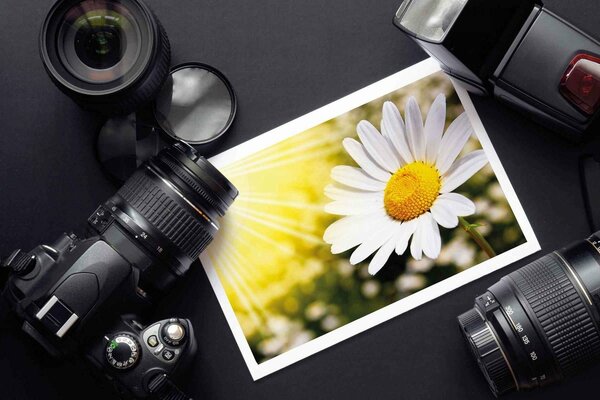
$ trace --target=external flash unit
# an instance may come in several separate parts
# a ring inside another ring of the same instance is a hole
[[[471,92],[486,95],[492,94],[500,100],[529,114],[534,120],[575,140],[579,140],[598,123],[600,112],[600,43],[545,8],[540,0],[405,0],[395,15],[394,24],[411,37],[430,55],[439,61],[443,70]]]

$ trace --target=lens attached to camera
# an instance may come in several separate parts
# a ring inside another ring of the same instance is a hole
[[[600,358],[600,237],[596,234],[587,240],[548,255],[506,276],[475,301],[475,308],[458,317],[460,326],[475,357],[494,394],[499,395],[512,390],[526,390],[544,386],[566,378],[583,369]]]
[[[48,15],[42,30],[40,47],[44,65],[55,83],[65,92],[87,109],[107,114],[126,114],[151,100],[157,93],[169,72],[170,50],[167,36],[156,17],[145,4],[137,0],[63,0],[56,3]]]
[[[192,148],[180,143],[162,151],[139,168],[125,183],[118,192],[104,204],[90,217],[89,222],[94,229],[123,254],[130,253],[132,243],[142,248],[151,261],[152,266],[143,270],[142,280],[153,289],[163,291],[188,270],[190,266],[211,242],[219,228],[218,219],[223,216],[238,194],[237,188],[205,159],[197,155]],[[129,259],[132,263],[136,264],[135,259]]]

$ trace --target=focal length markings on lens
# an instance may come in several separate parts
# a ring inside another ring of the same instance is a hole
[[[543,365],[540,355],[544,353],[544,349],[542,341],[522,307],[516,306],[514,307],[510,304],[503,307],[503,310],[513,330],[529,361],[531,372],[529,376],[530,384],[535,386],[542,385],[547,378],[546,366]]]
[[[549,352],[545,337],[541,336],[541,330],[536,327],[537,321],[530,319],[535,315],[532,304],[528,301],[533,288],[528,286],[531,277],[527,276],[511,274],[501,280],[501,284],[494,285],[490,290],[499,305],[500,313],[496,311],[492,320],[493,325],[497,326],[500,332],[504,332],[502,341],[510,353],[509,358],[515,369],[522,388],[532,388],[544,385],[557,372],[553,367],[553,356]],[[488,318],[493,317],[488,312]]]

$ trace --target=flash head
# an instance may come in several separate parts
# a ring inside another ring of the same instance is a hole
[[[500,100],[524,112],[534,120],[556,131],[566,134],[569,139],[578,140],[597,126],[600,113],[600,43],[545,8],[541,0],[404,0],[394,18],[394,24],[409,36],[431,56],[439,62],[443,70],[459,84],[474,94],[493,95]]]
[[[445,72],[467,84],[470,89],[484,93],[489,93],[488,80],[536,5],[541,3],[534,0],[405,0],[397,11],[394,20],[395,25],[414,38],[425,51],[440,62]]]

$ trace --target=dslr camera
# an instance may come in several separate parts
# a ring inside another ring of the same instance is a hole
[[[140,0],[59,0],[51,8],[42,26],[40,38],[40,54],[46,70],[54,83],[84,109],[113,117],[99,135],[98,153],[107,173],[124,183],[118,192],[97,208],[89,218],[87,233],[80,237],[65,233],[53,243],[39,246],[28,252],[17,250],[1,262],[0,274],[5,286],[0,299],[0,306],[13,312],[22,322],[22,329],[52,355],[59,357],[83,356],[114,384],[125,397],[176,400],[190,399],[172,381],[192,361],[197,347],[190,320],[176,317],[146,324],[146,317],[152,307],[189,269],[219,230],[219,222],[238,194],[237,188],[187,143],[201,144],[219,136],[231,125],[236,107],[235,98],[226,77],[205,64],[191,63],[170,70],[170,46],[165,30],[153,12]],[[131,125],[132,115],[139,115],[142,120]],[[221,107],[214,107],[214,96]]]
[[[39,246],[29,252],[17,250],[2,262],[2,266],[11,272],[2,296],[5,302],[23,322],[22,329],[55,357],[84,353],[87,359],[113,381],[121,391],[137,398],[180,399],[183,395],[171,381],[171,376],[186,365],[194,357],[196,346],[192,324],[188,319],[172,318],[142,326],[140,319],[154,302],[187,272],[191,265],[212,240],[219,228],[218,219],[223,216],[238,194],[236,188],[207,161],[188,146],[180,144],[164,150],[139,168],[118,192],[97,208],[88,220],[89,233],[81,238],[65,233],[52,244]]]
[[[22,322],[22,329],[52,355],[59,357],[83,356],[116,386],[124,397],[175,400],[189,399],[172,381],[193,359],[197,347],[191,321],[176,317],[146,324],[146,316],[153,306],[189,269],[219,230],[219,222],[238,194],[237,189],[188,143],[200,144],[214,140],[229,128],[236,110],[235,97],[227,79],[212,67],[198,63],[188,63],[170,70],[170,45],[164,28],[150,8],[140,0],[58,0],[51,8],[42,26],[40,38],[40,53],[45,68],[54,84],[84,109],[112,117],[100,133],[98,147],[99,158],[108,174],[124,183],[117,193],[97,208],[89,218],[87,233],[80,237],[65,233],[53,243],[39,246],[29,252],[17,250],[1,262],[0,273],[6,282],[0,301],[0,306],[13,312]],[[205,96],[216,96],[221,107],[205,107],[216,102]]]

